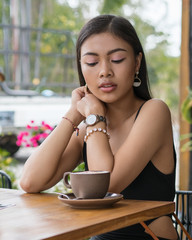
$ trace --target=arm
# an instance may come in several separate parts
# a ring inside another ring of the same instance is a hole
[[[28,192],[38,192],[49,188],[56,184],[62,177],[64,172],[73,170],[82,159],[81,153],[82,145],[82,133],[78,138],[75,133],[73,135],[74,130],[72,125],[67,119],[62,119],[61,121],[53,131],[46,139],[29,158],[26,162],[23,171],[21,178],[20,184],[23,189]],[[70,108],[65,117],[69,118],[76,126],[82,121],[83,117],[76,109],[76,104],[79,99],[84,96],[83,92],[83,88],[79,88],[73,92],[72,97],[72,103]]]
[[[104,134],[94,134],[88,138],[87,145],[88,165],[91,170],[109,170],[111,173],[111,178],[109,191],[116,192],[120,192],[134,180],[141,172],[150,160],[158,167],[161,172],[170,173],[173,169],[174,165],[173,154],[173,146],[172,131],[170,113],[166,105],[162,101],[156,100],[151,100],[146,102],[133,126],[123,142],[116,151],[112,152],[110,145],[112,146],[112,141],[116,138],[121,139],[121,134],[114,133],[112,138],[109,142]],[[97,127],[101,127],[102,123],[98,123]],[[122,131],[126,132],[126,128]]]
[[[138,176],[148,163],[150,161],[162,172],[166,174],[171,173],[174,169],[173,146],[172,126],[170,112],[167,106],[162,101],[156,100],[150,100],[146,102],[141,111],[130,132],[122,146],[118,150],[115,155],[115,164],[114,168],[112,172],[112,180],[110,186],[111,190],[117,191],[121,191],[133,181]]]

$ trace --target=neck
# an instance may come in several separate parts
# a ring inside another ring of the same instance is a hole
[[[107,125],[109,129],[112,129],[117,127],[118,126],[119,126],[128,119],[132,117],[137,111],[143,102],[143,100],[138,98],[135,96],[132,97],[132,98],[124,100],[124,101],[112,103],[106,105],[107,109],[107,113],[106,115],[107,121]]]

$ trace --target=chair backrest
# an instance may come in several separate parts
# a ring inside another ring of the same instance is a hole
[[[12,187],[11,179],[10,178],[8,174],[2,170],[0,170],[0,188],[7,188],[11,189]]]
[[[192,235],[192,191],[176,191],[175,202],[176,204],[175,213],[187,231],[190,235],[191,237]],[[186,240],[188,239],[183,232],[183,231],[179,226],[177,222],[175,222],[175,226],[179,234],[180,238],[180,240]]]

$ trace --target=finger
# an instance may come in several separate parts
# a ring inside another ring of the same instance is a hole
[[[80,95],[81,97],[85,96],[85,94],[84,85],[83,87],[79,87],[77,90],[77,91]]]
[[[72,96],[73,100],[79,100],[85,96],[85,94],[84,89],[80,88],[78,88],[72,91]]]

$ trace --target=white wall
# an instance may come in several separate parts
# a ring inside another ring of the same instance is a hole
[[[41,123],[41,121],[44,121],[51,125],[56,125],[60,121],[62,117],[66,112],[69,108],[71,99],[70,97],[60,98],[62,97],[53,97],[49,98],[43,97],[35,97],[31,98],[27,97],[9,97],[5,96],[7,97],[0,97],[0,114],[1,116],[1,112],[12,111],[14,111],[14,124],[13,122],[14,127],[24,127],[28,124],[29,124],[31,120],[34,120],[37,125]]]

